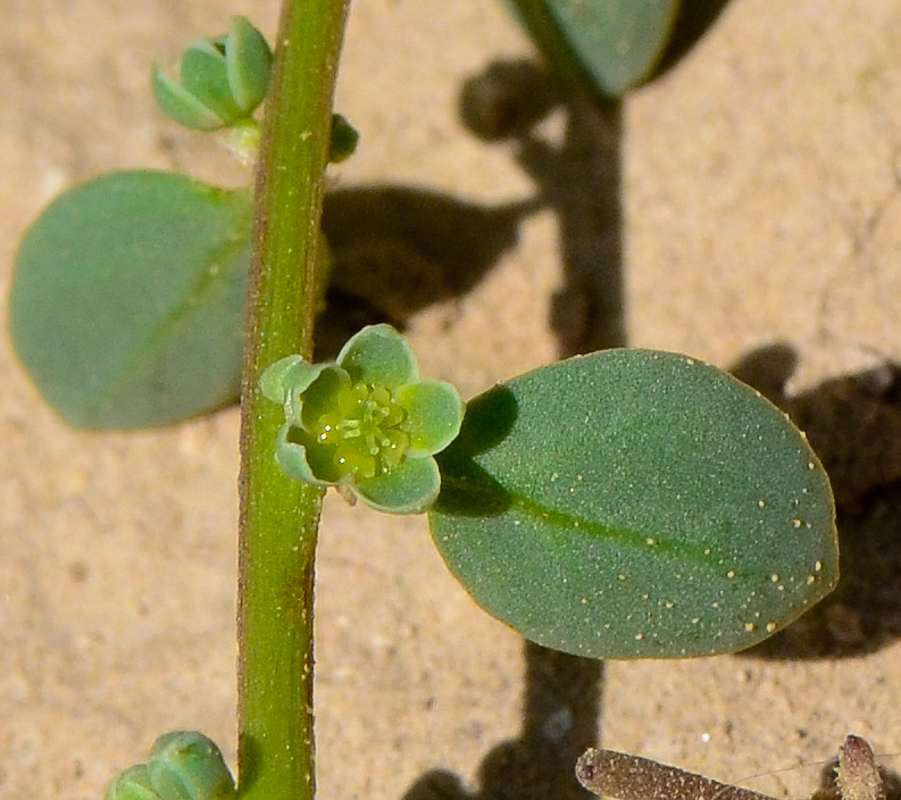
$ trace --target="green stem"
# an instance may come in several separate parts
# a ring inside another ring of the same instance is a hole
[[[315,780],[313,732],[313,593],[314,559],[322,491],[289,480],[279,470],[274,457],[276,432],[283,419],[283,410],[261,397],[257,385],[262,368],[290,352],[311,355],[313,321],[324,278],[317,256],[324,173],[329,148],[333,87],[347,9],[345,0],[285,0],[277,43],[272,88],[264,130],[257,185],[247,342],[242,399],[238,626],[239,648],[239,790],[246,800],[307,800],[313,797]]]

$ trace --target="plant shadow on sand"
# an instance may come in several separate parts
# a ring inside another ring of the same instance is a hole
[[[538,203],[553,210],[558,220],[564,284],[551,302],[549,325],[558,338],[560,358],[607,348],[625,346],[621,188],[622,107],[619,101],[596,102],[562,85],[543,69],[524,61],[500,61],[468,81],[461,92],[460,115],[467,127],[484,141],[511,143],[516,160],[538,187]],[[410,787],[403,800],[575,800],[591,796],[575,781],[574,764],[586,747],[600,741],[603,661],[564,654],[525,641],[523,723],[519,738],[498,743],[485,757],[479,769],[477,791],[469,792],[456,774],[441,769],[429,771]],[[727,3],[723,0],[684,0],[672,39],[660,72],[674,65],[717,18]],[[563,110],[563,133],[559,141],[549,141],[539,133],[537,125],[553,110]],[[521,206],[515,211],[520,215],[533,209]]]
[[[319,324],[321,358],[333,356],[347,338],[364,324],[385,320],[402,329],[412,314],[433,303],[466,295],[517,242],[520,222],[539,209],[551,209],[558,218],[564,285],[551,302],[548,323],[558,337],[560,357],[627,344],[624,325],[621,184],[622,113],[619,102],[595,103],[558,83],[550,74],[529,61],[495,62],[463,87],[459,114],[471,131],[487,142],[503,141],[538,188],[536,197],[492,209],[413,187],[384,185],[336,190],[327,197],[323,227],[334,247],[334,268],[327,309]],[[831,476],[836,493],[842,556],[842,576],[837,592],[785,630],[739,657],[788,660],[831,658],[874,651],[901,635],[901,539],[896,521],[901,517],[901,367],[890,365],[875,371],[833,380],[799,396],[787,397],[783,388],[794,367],[795,353],[783,344],[751,352],[733,371],[787,410],[809,437]],[[591,796],[574,780],[574,763],[585,748],[600,741],[604,663],[552,651],[524,642],[523,724],[519,736],[493,746],[478,768],[478,789],[469,792],[458,775],[438,768],[423,775],[409,788],[402,800],[575,800]],[[661,69],[670,67],[716,19],[726,3],[684,0],[681,25]],[[564,130],[559,142],[543,138],[537,124],[553,110],[564,114]],[[821,791],[834,786],[830,774]]]
[[[829,380],[799,395],[786,396],[784,386],[794,369],[797,357],[792,348],[781,343],[753,351],[734,367],[732,372],[784,409],[805,434],[830,476],[836,501],[841,558],[841,576],[837,589],[825,600],[780,633],[747,652],[748,656],[781,659],[811,659],[856,656],[877,650],[901,636],[901,508],[901,364],[886,363],[874,369]]]
[[[560,357],[625,345],[622,294],[620,179],[621,107],[617,101],[598,105],[565,90],[548,73],[527,62],[497,62],[467,83],[461,96],[460,114],[470,129],[485,141],[511,141],[517,161],[539,187],[539,199],[557,215],[563,263],[563,287],[551,301],[548,324],[558,337]],[[403,800],[489,800],[493,798],[575,800],[589,796],[574,779],[574,763],[586,746],[598,740],[604,662],[561,653],[524,641],[524,683],[523,722],[519,738],[500,742],[485,756],[479,768],[479,791],[469,792],[456,774],[440,769],[428,772],[410,787]],[[565,128],[561,142],[549,142],[535,133],[535,125],[555,107],[565,110]]]

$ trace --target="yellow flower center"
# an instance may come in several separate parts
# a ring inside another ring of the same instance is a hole
[[[318,445],[332,448],[331,458],[337,471],[344,475],[351,475],[357,480],[370,479],[390,472],[401,463],[410,444],[410,437],[403,428],[408,415],[395,401],[390,391],[384,387],[357,383],[337,391],[334,408],[319,416],[309,431]]]

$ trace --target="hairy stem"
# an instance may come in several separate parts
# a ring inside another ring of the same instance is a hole
[[[257,382],[264,367],[290,352],[311,355],[313,322],[325,275],[317,255],[325,167],[329,147],[333,88],[347,8],[346,0],[285,0],[278,36],[271,93],[264,127],[255,198],[254,239],[242,402],[238,614],[239,662],[239,792],[247,800],[308,800],[314,796],[313,685],[313,577],[321,491],[295,482],[280,473],[274,457],[276,434],[284,413],[260,395]]]

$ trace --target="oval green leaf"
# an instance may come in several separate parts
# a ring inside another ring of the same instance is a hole
[[[18,356],[42,395],[60,416],[72,426],[87,428],[134,428],[165,424],[214,410],[234,400],[239,392],[244,311],[249,259],[250,199],[246,191],[222,191],[180,175],[151,171],[111,173],[75,187],[54,200],[28,230],[18,251],[9,303],[9,327]]]
[[[619,96],[648,77],[659,61],[668,42],[679,7],[679,0],[506,0],[537,46],[555,67],[571,77],[588,81],[596,91],[609,96]]]
[[[838,580],[838,559],[833,500],[827,476],[805,439],[780,410],[726,372],[682,355],[647,350],[611,350],[554,364],[501,384],[469,403],[460,436],[437,458],[442,476],[442,492],[429,516],[433,539],[449,567],[482,607],[541,645],[583,656],[621,658],[697,656],[737,651],[755,644],[791,621],[829,592]]]

